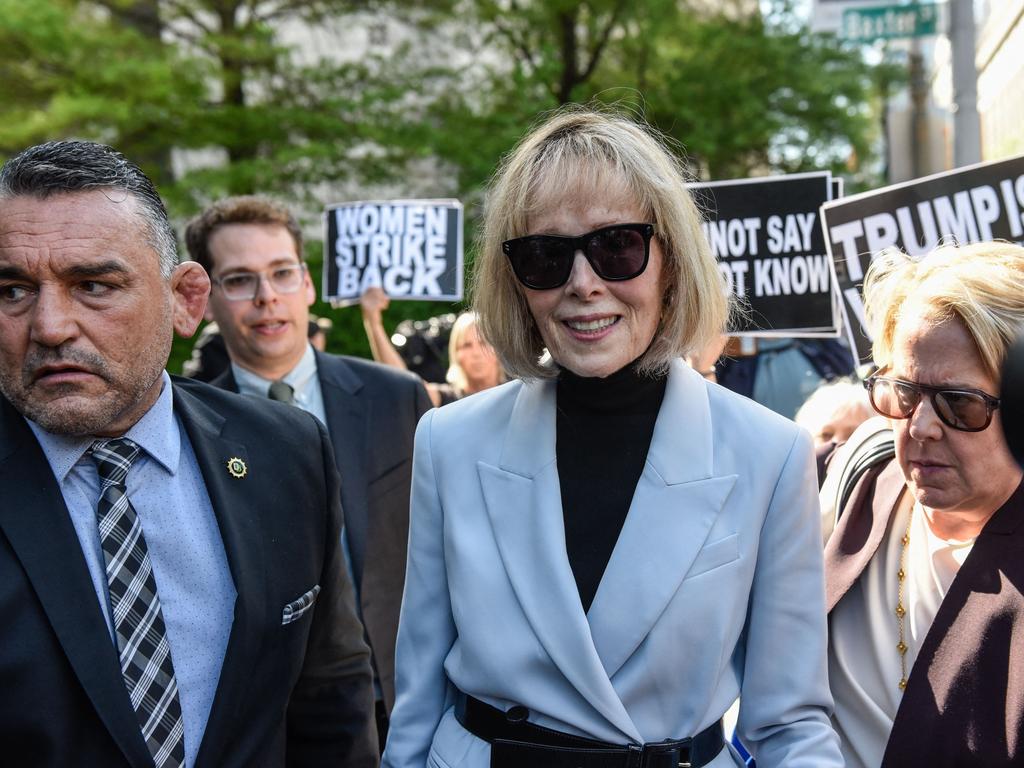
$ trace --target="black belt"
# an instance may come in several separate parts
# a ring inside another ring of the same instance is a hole
[[[603,768],[701,768],[711,762],[721,751],[724,745],[724,731],[720,720],[692,738],[643,744],[620,745],[577,736],[547,728],[528,722],[529,709],[518,705],[504,712],[472,697],[460,694],[455,709],[456,718],[467,731],[491,744],[491,768]]]

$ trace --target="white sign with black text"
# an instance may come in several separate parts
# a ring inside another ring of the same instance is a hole
[[[391,299],[458,301],[463,297],[463,208],[458,200],[396,200],[352,202],[328,207],[325,212],[325,245],[323,299],[339,306],[356,303],[367,288],[380,286]]]

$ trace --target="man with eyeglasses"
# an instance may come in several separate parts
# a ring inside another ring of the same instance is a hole
[[[341,501],[345,516],[344,542],[357,593],[358,604],[371,647],[378,691],[377,713],[382,745],[388,713],[394,702],[394,651],[405,570],[413,440],[418,418],[431,407],[428,396],[418,377],[361,359],[327,354],[314,349],[308,340],[309,307],[315,299],[315,289],[302,256],[302,233],[295,218],[285,207],[262,197],[233,197],[212,204],[188,224],[185,237],[190,256],[207,270],[213,284],[205,318],[219,325],[231,360],[230,369],[211,383],[231,391],[288,402],[313,414],[328,427],[341,477]]]

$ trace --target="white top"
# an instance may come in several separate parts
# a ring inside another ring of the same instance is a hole
[[[832,611],[830,617],[829,676],[835,703],[834,725],[841,738],[842,751],[848,768],[876,768],[881,764],[888,739],[903,692],[897,687],[902,674],[898,650],[899,630],[896,614],[898,578],[903,535],[907,528],[912,496],[905,492],[876,553],[860,577]],[[973,546],[974,541],[943,540],[933,533],[920,504],[914,504],[906,562],[904,641],[907,646],[906,667],[909,674],[945,594]]]

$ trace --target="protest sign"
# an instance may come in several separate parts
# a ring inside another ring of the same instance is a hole
[[[822,231],[818,224],[817,210],[837,192],[829,171],[782,176],[691,184],[689,188],[709,219],[703,226],[713,253],[719,261],[720,271],[734,294],[745,302],[750,311],[739,327],[731,328],[730,333],[741,336],[834,337],[838,335],[830,269]]]
[[[368,287],[380,287],[393,299],[457,301],[463,297],[463,210],[460,202],[453,200],[398,200],[353,202],[328,207],[325,213],[325,250],[323,284],[323,298],[337,306],[356,303]]]
[[[862,363],[870,358],[871,339],[866,327],[861,289],[865,272],[872,258],[885,248],[896,247],[913,256],[922,256],[942,242],[968,243],[1000,238],[1021,243],[1024,233],[1024,156],[1006,160],[979,164],[848,197],[822,206],[821,215],[828,251],[832,258],[835,283],[841,296],[841,309],[851,346]]]

